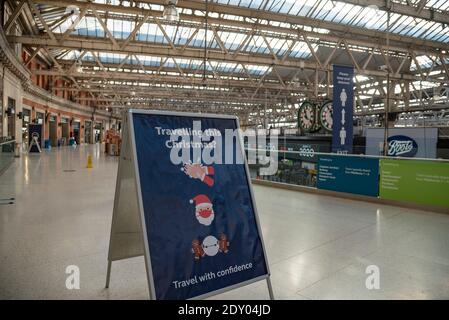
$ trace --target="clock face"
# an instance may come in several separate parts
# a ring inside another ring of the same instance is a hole
[[[333,125],[333,110],[332,101],[327,101],[329,102],[325,102],[321,108],[320,113],[320,118],[321,124],[323,128],[329,131],[332,131]]]
[[[313,129],[313,128],[315,124],[315,106],[309,102],[304,102],[301,106],[299,110],[298,119],[300,128],[307,132]]]

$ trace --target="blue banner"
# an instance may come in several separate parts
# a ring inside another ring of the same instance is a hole
[[[318,176],[317,187],[321,189],[378,197],[379,183],[379,160],[372,158],[366,158],[350,156],[319,156],[318,165]]]
[[[333,67],[333,128],[332,151],[338,153],[352,153],[353,143],[353,103],[354,99],[353,86],[353,81],[354,71],[352,67],[347,67],[335,65]]]
[[[42,135],[42,130],[43,126],[40,124],[29,124],[28,127],[29,132],[28,145],[30,146],[33,140],[33,139],[37,139],[38,143],[42,149],[42,140],[43,142]],[[29,151],[29,152],[36,153],[34,152],[39,152],[39,150],[36,145],[33,145]]]
[[[226,140],[225,129],[237,130],[237,121],[232,118],[214,118],[138,113],[133,113],[132,117],[143,207],[156,299],[188,299],[206,294],[257,278],[263,278],[268,272],[261,238],[259,233],[256,215],[245,165],[237,160],[242,158],[242,151],[236,137]],[[175,158],[185,150],[189,150],[182,162]],[[210,163],[208,156],[213,156],[216,162]],[[235,164],[229,164],[229,158],[234,159]],[[228,151],[235,153],[229,157]]]

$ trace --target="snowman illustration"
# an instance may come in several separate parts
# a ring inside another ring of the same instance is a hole
[[[215,256],[219,251],[219,242],[217,238],[213,236],[209,235],[204,239],[202,244],[202,248],[204,252],[207,256]]]
[[[209,226],[213,221],[215,216],[212,204],[210,200],[206,195],[202,194],[195,196],[194,198],[190,200],[190,203],[195,203],[195,215],[199,223],[204,224],[202,225]]]

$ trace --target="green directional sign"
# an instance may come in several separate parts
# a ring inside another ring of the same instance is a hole
[[[445,162],[414,160],[380,159],[380,198],[429,205],[445,207],[449,208],[449,163]]]

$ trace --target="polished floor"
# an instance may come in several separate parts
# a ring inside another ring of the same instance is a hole
[[[449,299],[449,216],[446,215],[270,188],[255,185],[254,189],[270,266],[275,297],[279,299]],[[143,257],[113,262],[110,289],[104,289],[116,170],[118,159],[101,154],[98,146],[82,146],[75,149],[68,147],[47,151],[40,155],[22,156],[0,178],[0,199],[15,197],[15,205],[0,204],[0,299],[148,299]],[[268,294],[265,282],[259,282],[212,298],[215,299],[268,299]],[[66,268],[69,264],[80,267],[80,290],[66,289]],[[379,289],[366,289],[367,267],[374,265],[379,268]],[[94,169],[85,169],[87,154],[93,154]]]

